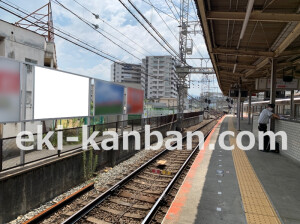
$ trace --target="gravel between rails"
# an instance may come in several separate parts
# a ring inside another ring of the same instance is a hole
[[[141,164],[145,162],[159,152],[164,149],[164,143],[161,149],[155,151],[151,150],[141,150],[132,157],[126,160],[112,168],[106,168],[99,171],[97,176],[83,183],[56,197],[50,201],[45,203],[39,207],[35,209],[24,215],[17,216],[17,219],[11,221],[9,224],[18,224],[22,223],[38,214],[70,195],[84,187],[92,182],[95,182],[95,189],[83,195],[57,213],[42,222],[44,223],[56,223],[57,218],[56,215],[61,215],[58,213],[65,213],[69,212],[73,210],[72,204],[79,200],[86,199],[88,194],[100,194],[101,189],[109,188],[112,185],[118,181],[118,177],[128,175],[134,166],[137,168],[137,164]],[[204,121],[194,126],[185,129],[184,132],[189,131],[194,131],[212,120],[204,120]],[[164,142],[172,137],[173,136],[171,136],[164,138]]]

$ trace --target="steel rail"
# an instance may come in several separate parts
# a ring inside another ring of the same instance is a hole
[[[78,211],[71,216],[69,218],[62,222],[62,224],[73,224],[75,223],[85,216],[97,206],[103,202],[103,201],[109,197],[118,189],[123,186],[146,167],[162,155],[168,152],[168,148],[165,148],[165,149],[150,159],[145,163],[117,183],[105,192]],[[168,192],[170,187],[172,187],[179,174],[177,176],[177,173],[168,186],[168,189],[165,190],[162,195],[155,204],[150,211],[144,220],[144,222],[147,217],[147,220],[153,216],[153,212],[158,208],[158,206],[167,192]],[[199,143],[188,158],[189,161],[191,157],[196,151],[199,147],[200,143]],[[210,122],[206,124],[194,131],[194,132],[199,130],[207,126],[212,123],[215,119]],[[185,140],[187,136],[185,135],[181,140]],[[188,161],[184,162],[184,166],[186,165]],[[174,146],[177,144],[175,143],[170,146]],[[182,171],[184,167],[179,170]],[[208,136],[206,135],[205,139]],[[176,178],[174,181],[175,176]]]
[[[92,183],[84,187],[72,194],[53,205],[47,209],[38,214],[32,218],[23,223],[24,224],[36,224],[41,223],[41,222],[49,217],[59,210],[72,202],[84,194],[94,189],[94,183]]]
[[[164,191],[161,195],[157,200],[155,204],[154,204],[149,212],[142,222],[142,224],[145,224],[150,223],[156,212],[160,206],[164,201],[164,200],[168,193],[172,188],[183,171],[186,167],[186,166],[199,148],[202,143],[203,145],[205,141],[212,130],[214,128],[211,128],[202,141],[203,142],[199,142],[199,143],[192,152],[181,167],[168,185]],[[207,123],[210,124],[211,122]]]

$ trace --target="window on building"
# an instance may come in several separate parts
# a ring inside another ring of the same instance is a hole
[[[4,46],[5,41],[4,43],[5,38],[1,36],[0,37],[0,56],[5,56],[5,44]]]
[[[38,62],[38,61],[33,59],[25,58],[25,62],[32,63],[33,64],[37,64]]]

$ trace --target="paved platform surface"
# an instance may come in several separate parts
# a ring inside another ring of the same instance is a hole
[[[225,131],[230,130],[236,132],[236,117],[226,116],[218,123],[209,137],[206,142],[204,150],[200,151],[169,210],[163,222],[165,224],[178,223],[183,224],[190,223],[211,224],[226,223],[230,224],[234,223],[273,224],[280,223],[293,224],[300,223],[300,166],[289,159],[279,154],[262,152],[257,150],[257,141],[254,148],[248,151],[243,151],[236,146],[234,137],[225,137],[225,145],[234,145],[234,150],[231,151],[223,150],[218,143],[219,134]],[[248,125],[246,119],[241,121],[241,130],[251,130],[251,125]],[[244,145],[248,145],[249,138],[242,139]],[[214,151],[209,149],[214,147]]]

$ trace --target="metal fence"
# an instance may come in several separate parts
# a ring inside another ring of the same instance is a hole
[[[16,144],[16,140],[17,136],[13,136],[2,138],[0,138],[0,172],[42,160],[48,158],[59,157],[64,154],[68,153],[72,153],[82,149],[82,126],[77,127],[49,130],[47,131],[43,127],[43,137],[47,135],[50,131],[54,132],[49,140],[56,150],[48,150],[43,144],[43,150],[37,150],[36,139],[37,141],[37,133],[33,133],[34,139],[34,149],[29,151],[23,151],[18,148]],[[106,131],[114,131],[121,136],[123,131],[129,131],[133,130],[140,131],[144,129],[144,125],[150,125],[152,128],[175,122],[177,118],[176,114],[164,116],[126,120],[100,124],[92,124],[87,126],[89,134],[98,131],[95,141],[97,144],[104,139],[103,132]],[[63,132],[63,150],[57,150],[57,137],[59,132]],[[185,119],[198,116],[203,112],[193,112],[184,114]],[[66,137],[78,137],[78,142],[70,142],[66,141]]]

